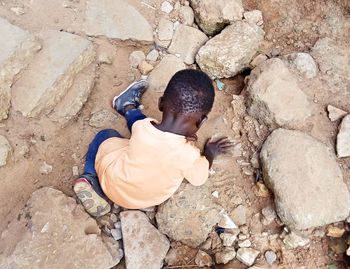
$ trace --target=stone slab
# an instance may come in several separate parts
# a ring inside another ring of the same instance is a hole
[[[53,108],[66,94],[69,88],[73,85],[75,77],[79,72],[92,63],[95,57],[95,51],[91,42],[79,36],[63,32],[49,30],[40,33],[39,36],[42,41],[43,48],[36,56],[13,86],[12,91],[12,103],[15,110],[21,112],[24,116],[33,117],[38,116],[42,111],[50,112]]]

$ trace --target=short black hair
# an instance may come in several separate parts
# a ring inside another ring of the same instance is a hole
[[[176,72],[169,82],[164,93],[163,100],[165,107],[175,113],[183,114],[187,114],[201,112],[199,113],[207,114],[211,111],[214,101],[215,94],[212,80],[210,79],[208,75],[201,71],[192,69],[187,69]]]

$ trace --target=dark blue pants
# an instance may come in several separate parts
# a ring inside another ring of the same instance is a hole
[[[95,161],[97,152],[100,145],[106,140],[112,137],[123,137],[116,130],[112,129],[105,129],[98,132],[90,144],[86,156],[85,167],[83,176],[89,176],[89,181],[96,177],[97,180],[97,174],[95,168]],[[141,120],[147,117],[138,109],[133,109],[126,112],[125,117],[129,130],[131,131],[132,126],[136,121]]]

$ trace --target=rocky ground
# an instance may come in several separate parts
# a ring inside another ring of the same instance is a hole
[[[8,0],[0,2],[0,169],[2,174],[0,198],[0,268],[225,268],[348,268],[350,251],[349,191],[350,177],[350,3],[346,0],[323,1],[223,0],[218,1],[150,0]],[[111,99],[131,82],[143,77],[149,79],[150,87],[144,98],[144,112],[151,117],[158,118],[157,101],[169,79],[175,72],[185,68],[199,68],[213,77],[216,90],[215,104],[209,120],[200,132],[198,146],[202,146],[207,137],[226,135],[235,143],[231,153],[216,160],[209,179],[204,186],[194,187],[185,182],[174,196],[158,207],[137,211],[126,211],[116,206],[107,216],[94,220],[76,203],[71,184],[82,170],[86,148],[95,133],[104,128],[117,128],[124,136],[129,136],[124,120],[110,108]]]

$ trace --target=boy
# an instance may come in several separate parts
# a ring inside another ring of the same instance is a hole
[[[211,79],[204,73],[196,70],[187,69],[178,72],[172,77],[163,95],[159,100],[159,109],[163,114],[161,123],[146,117],[139,109],[141,98],[148,85],[146,81],[142,80],[132,84],[123,92],[113,100],[113,108],[126,118],[128,127],[132,132],[130,140],[123,138],[117,131],[110,129],[103,130],[98,133],[90,145],[87,153],[84,173],[75,183],[74,190],[87,211],[93,216],[100,217],[110,211],[110,205],[106,200],[106,196],[119,206],[130,209],[140,209],[158,205],[168,199],[178,188],[184,178],[197,187],[202,184],[208,179],[208,171],[217,155],[224,153],[232,145],[225,137],[215,141],[209,140],[205,146],[203,154],[190,141],[197,140],[196,133],[207,118],[207,114],[211,111],[215,94]]]

